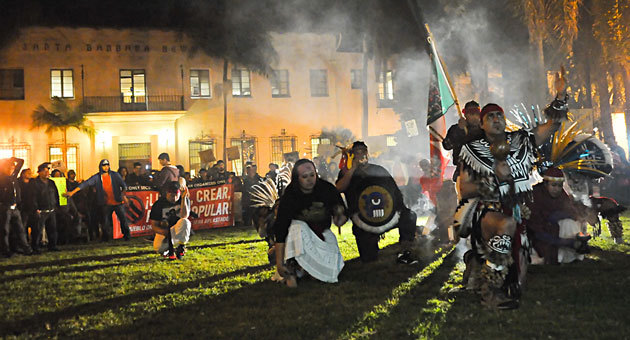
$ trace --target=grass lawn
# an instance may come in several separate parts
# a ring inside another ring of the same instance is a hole
[[[291,290],[270,280],[274,270],[266,262],[266,245],[251,229],[231,228],[198,232],[191,240],[188,254],[183,261],[166,261],[151,252],[151,244],[143,239],[62,247],[62,252],[0,260],[0,338],[104,338],[113,339],[136,338],[272,339],[344,339],[363,338],[386,339],[427,338],[451,339],[456,338],[589,339],[630,337],[629,297],[626,290],[630,287],[630,245],[613,245],[606,227],[602,236],[591,243],[595,248],[584,262],[565,265],[530,267],[527,286],[519,310],[499,312],[483,309],[473,293],[459,290],[463,267],[458,252],[451,247],[433,249],[428,245],[418,249],[423,261],[416,265],[408,266],[395,264],[397,232],[392,230],[381,242],[382,249],[378,262],[367,264],[360,263],[351,229],[346,226],[338,239],[346,264],[337,284],[325,284],[309,279],[300,281],[298,289]],[[630,239],[630,221],[627,214],[623,219],[626,239]]]

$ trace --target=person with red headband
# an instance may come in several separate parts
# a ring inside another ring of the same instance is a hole
[[[458,181],[461,201],[455,216],[460,237],[469,235],[472,249],[463,256],[467,266],[465,273],[467,288],[480,292],[482,304],[490,308],[503,309],[517,309],[521,286],[524,282],[527,264],[528,241],[523,220],[530,213],[524,203],[532,190],[532,179],[531,175],[534,165],[536,148],[544,143],[560,127],[560,121],[566,117],[567,111],[564,72],[556,74],[556,98],[545,110],[548,121],[529,131],[523,129],[506,133],[506,121],[503,110],[499,105],[491,103],[484,106],[480,113],[481,128],[483,132],[483,137],[463,145],[460,154],[460,175]]]
[[[189,239],[191,227],[191,223],[188,219],[190,212],[190,205],[189,192],[185,186],[182,191],[178,181],[170,181],[164,187],[164,194],[152,205],[149,218],[155,235],[153,246],[156,252],[172,260],[182,258],[186,252],[186,244]]]
[[[481,110],[479,104],[474,100],[466,103],[464,109],[463,108],[464,117],[460,117],[458,123],[453,125],[449,128],[445,137],[442,142],[442,144],[445,150],[452,150],[452,160],[455,167],[459,162],[459,156],[462,146],[467,143],[480,138],[483,137],[483,133],[480,127],[480,114]],[[452,176],[454,183],[459,175],[459,168],[457,168]]]
[[[597,215],[593,210],[572,199],[564,189],[563,185],[565,181],[563,171],[553,166],[543,173],[543,181],[533,187],[533,201],[526,203],[530,210],[536,212],[529,217],[527,224],[527,231],[537,256],[532,256],[532,263],[541,262],[548,264],[568,263],[577,260],[583,260],[584,253],[588,252],[587,242],[591,235],[584,233],[587,221],[593,224],[597,222]]]

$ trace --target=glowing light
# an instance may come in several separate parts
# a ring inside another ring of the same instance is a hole
[[[627,158],[628,154],[628,137],[624,111],[619,113],[612,113],[612,117],[613,131],[617,144],[623,148]]]

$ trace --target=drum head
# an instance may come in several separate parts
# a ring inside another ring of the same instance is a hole
[[[372,184],[364,187],[360,192],[358,199],[358,217],[366,224],[372,226],[381,226],[388,223],[394,216],[396,212],[397,203],[395,200],[394,192],[385,186],[377,184]]]

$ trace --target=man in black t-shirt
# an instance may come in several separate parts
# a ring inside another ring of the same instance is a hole
[[[175,181],[165,184],[165,194],[156,201],[151,208],[150,216],[150,220],[153,231],[156,233],[154,240],[154,249],[160,254],[172,259],[181,259],[184,255],[186,251],[185,245],[188,241],[191,228],[191,223],[188,219],[190,211],[190,204],[189,193],[186,187],[181,193],[179,182]]]
[[[366,144],[360,141],[355,141],[351,150],[352,167],[341,169],[336,182],[337,189],[345,194],[348,207],[348,213],[353,223],[353,232],[355,236],[361,260],[365,262],[376,261],[378,253],[378,242],[381,234],[395,227],[399,227],[401,250],[397,256],[397,263],[412,264],[418,263],[411,252],[416,230],[416,214],[404,205],[402,193],[387,170],[380,166],[368,163],[368,149]]]

